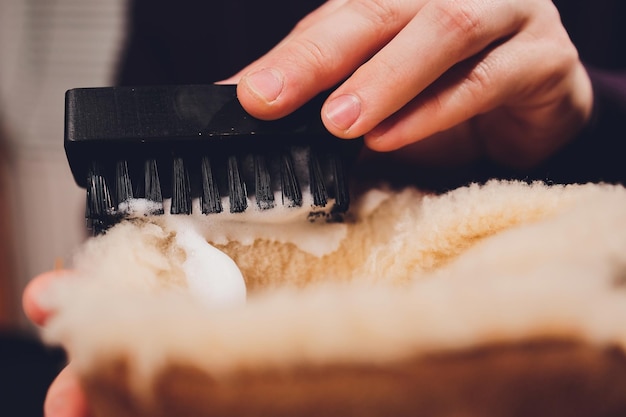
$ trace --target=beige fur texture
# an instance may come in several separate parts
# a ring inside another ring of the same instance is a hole
[[[626,190],[619,186],[593,184],[562,186],[494,181],[481,186],[472,185],[441,195],[426,194],[412,188],[396,191],[382,187],[355,199],[353,217],[339,249],[319,257],[298,249],[297,245],[259,240],[248,246],[235,241],[219,247],[239,265],[248,286],[248,299],[245,305],[209,307],[189,293],[179,267],[186,255],[172,244],[173,230],[166,230],[158,220],[118,225],[107,234],[92,240],[77,255],[75,274],[57,286],[44,301],[58,313],[45,328],[46,341],[66,347],[76,370],[88,381],[96,379],[104,364],[124,364],[125,393],[140,405],[156,401],[155,380],[173,364],[189,367],[220,382],[242,372],[270,372],[307,367],[387,365],[433,353],[469,349],[489,344],[515,343],[537,339],[580,340],[593,346],[626,348]]]

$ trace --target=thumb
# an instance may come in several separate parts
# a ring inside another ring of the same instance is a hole
[[[45,308],[41,301],[51,284],[61,279],[67,278],[71,272],[67,270],[54,270],[39,275],[31,280],[26,287],[23,293],[22,300],[23,309],[26,316],[35,324],[41,326],[55,313]]]
[[[45,417],[87,417],[89,414],[87,401],[77,376],[73,371],[70,364],[60,372],[49,388],[44,405],[44,413]]]

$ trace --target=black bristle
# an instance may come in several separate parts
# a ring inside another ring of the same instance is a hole
[[[116,196],[118,205],[121,203],[133,198],[133,194],[131,181],[128,169],[128,162],[125,160],[119,160],[116,165],[116,175],[115,179],[116,183]]]
[[[248,198],[257,200],[252,209],[269,211],[278,206],[303,207],[303,192],[311,192],[311,213],[314,218],[342,221],[349,204],[348,171],[362,146],[362,139],[355,141],[340,140],[325,130],[318,113],[330,92],[323,92],[292,113],[277,120],[262,120],[251,117],[238,101],[236,85],[165,85],[157,86],[79,88],[66,91],[65,108],[66,112],[64,145],[72,173],[78,185],[87,189],[87,224],[96,233],[102,232],[131,213],[123,203],[134,198],[145,198],[149,203],[150,214],[164,214],[164,203],[171,199],[170,214],[191,214],[197,198],[200,202],[197,210],[207,214],[228,211],[222,206],[228,204],[232,213],[244,212],[249,209]],[[275,195],[280,189],[282,193],[282,203]],[[227,193],[230,203],[224,203]]]
[[[302,194],[298,179],[295,172],[293,158],[289,153],[283,153],[281,156],[281,166],[280,170],[281,174],[282,196],[284,205],[288,207],[297,207],[302,206]]]
[[[88,174],[88,185],[87,189],[88,203],[87,209],[90,215],[96,217],[100,217],[110,215],[115,212],[115,207],[112,199],[108,182],[103,174],[102,169],[99,163],[93,162]]]
[[[334,210],[337,212],[346,212],[350,203],[350,198],[346,170],[343,160],[339,155],[333,154],[329,156],[331,165],[335,195],[335,205]]]
[[[220,194],[213,174],[210,159],[204,155],[201,162],[202,191],[201,198],[202,214],[219,213],[223,211]]]
[[[227,169],[228,175],[230,210],[231,213],[239,213],[244,212],[247,208],[247,192],[245,183],[242,178],[239,167],[239,163],[236,156],[232,155],[228,157]]]
[[[318,207],[322,207],[326,206],[328,199],[328,195],[320,166],[319,160],[315,152],[312,149],[309,155],[309,173],[310,189],[313,199],[314,206]]]
[[[173,161],[172,174],[172,193],[170,214],[191,214],[192,210],[192,203],[191,188],[189,179],[189,175],[182,157],[175,157]]]
[[[95,234],[102,233],[114,223],[116,211],[112,198],[109,185],[100,163],[94,161],[90,166],[87,177],[86,198],[86,215],[87,228]]]
[[[267,165],[265,156],[257,154],[254,158],[255,186],[255,193],[257,205],[261,210],[265,210],[273,208],[275,207],[274,195],[271,184],[271,176]]]
[[[144,177],[145,199],[155,204],[156,207],[149,214],[160,215],[164,214],[163,204],[163,200],[160,181],[157,163],[156,159],[147,159],[144,164]]]

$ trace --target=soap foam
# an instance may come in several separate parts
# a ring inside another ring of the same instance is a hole
[[[162,224],[169,229],[180,231],[193,230],[214,245],[224,245],[232,241],[236,241],[248,246],[258,239],[272,242],[291,243],[299,247],[303,251],[319,257],[336,250],[347,233],[347,225],[342,222],[329,222],[322,220],[329,216],[328,210],[317,210],[313,205],[310,193],[304,193],[302,207],[289,207],[278,204],[272,209],[262,210],[257,206],[253,197],[248,200],[248,209],[241,213],[230,213],[228,199],[223,199],[224,212],[203,215],[199,199],[192,200],[192,214],[186,215],[170,215],[171,199],[165,199],[163,203],[164,214],[152,217],[151,220]],[[118,207],[129,218],[139,218],[152,216],[155,211],[155,203],[144,199],[132,199]],[[280,198],[277,194],[276,199]]]
[[[294,244],[302,251],[317,257],[321,257],[336,250],[347,235],[348,227],[346,223],[328,221],[331,217],[332,199],[324,208],[314,207],[311,193],[303,193],[302,206],[290,207],[282,201],[280,193],[275,194],[276,207],[264,210],[257,205],[254,196],[247,198],[248,207],[243,213],[231,213],[228,198],[222,198],[223,213],[202,214],[200,199],[192,200],[192,214],[170,214],[171,199],[165,199],[162,204],[144,199],[130,199],[119,205],[118,210],[124,217],[142,229],[149,226],[161,228],[164,233],[174,233],[174,245],[186,254],[180,267],[185,275],[187,290],[195,297],[212,306],[245,302],[247,290],[245,281],[239,268],[229,256],[214,246],[227,244],[234,241],[244,245],[252,245],[257,241],[262,241]],[[163,252],[161,256],[170,260],[172,254]],[[375,203],[369,205],[377,206],[382,199],[374,198]],[[120,242],[121,246],[134,244],[132,242]],[[107,235],[119,228],[119,225],[110,230]]]
[[[245,302],[246,296],[246,288],[244,279],[239,269],[231,258],[210,244],[200,235],[191,229],[181,229],[176,233],[176,244],[186,252],[186,259],[182,266],[187,279],[187,286],[190,292],[211,306],[217,306]]]

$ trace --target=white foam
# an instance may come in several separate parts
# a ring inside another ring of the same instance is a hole
[[[171,199],[165,199],[163,203],[164,214],[153,219],[176,231],[193,230],[213,244],[226,244],[234,240],[248,246],[258,239],[283,243],[292,243],[304,251],[316,256],[322,256],[337,249],[347,234],[347,225],[343,223],[311,220],[311,213],[315,211],[310,194],[304,194],[302,207],[286,207],[279,203],[274,208],[267,210],[260,210],[253,199],[248,199],[248,209],[241,213],[230,213],[228,199],[222,199],[224,212],[213,214],[202,214],[199,198],[192,201],[192,215],[170,215]],[[132,199],[119,208],[124,211],[127,217],[145,217],[154,214],[154,203],[141,199]]]
[[[192,229],[183,228],[178,230],[176,237],[176,244],[186,252],[186,259],[182,266],[186,276],[188,289],[192,294],[211,306],[218,306],[237,303],[244,303],[246,299],[246,287],[244,279],[239,269],[231,258],[211,245],[201,236]]]

